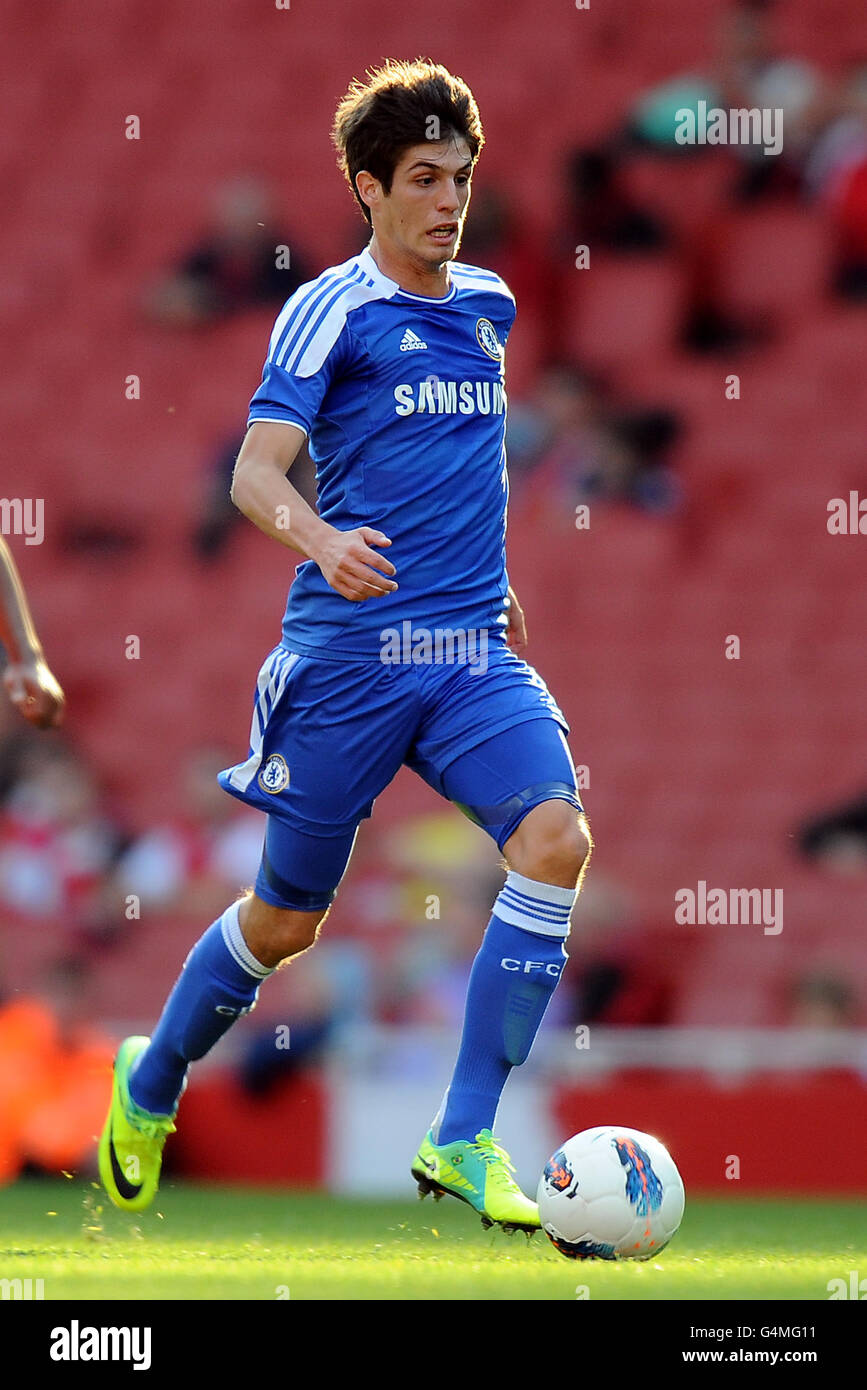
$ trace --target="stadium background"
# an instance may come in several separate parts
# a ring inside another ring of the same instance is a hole
[[[45,542],[10,536],[48,656],[70,702],[63,734],[29,735],[4,708],[0,855],[0,1173],[87,1167],[107,1096],[112,1038],[149,1027],[191,942],[244,882],[254,829],[208,797],[212,769],[245,754],[255,671],[275,640],[294,556],[222,514],[227,454],[241,431],[277,305],[263,303],[180,323],[170,276],[205,236],[222,189],[259,221],[249,179],[271,186],[276,239],[313,272],[360,249],[366,237],[328,144],[332,109],[351,78],[386,56],[432,55],[469,80],[488,136],[473,196],[505,201],[477,256],[513,282],[520,312],[506,362],[514,430],[509,572],[529,619],[530,653],[569,717],[598,848],[573,929],[572,966],[529,1065],[512,1080],[498,1125],[528,1184],[556,1139],[591,1124],[616,1121],[657,1131],[672,1147],[689,1189],[859,1191],[858,1165],[828,1165],[823,1147],[802,1140],[844,1120],[850,1154],[867,1142],[863,830],[804,828],[862,795],[866,727],[864,537],[828,534],[828,501],[864,487],[865,313],[850,264],[863,231],[863,168],[850,153],[823,178],[816,137],[864,52],[863,16],[854,0],[778,4],[766,12],[773,53],[791,62],[785,150],[769,184],[732,149],[684,153],[653,128],[673,77],[713,96],[740,23],[760,22],[763,7],[664,0],[595,5],[441,2],[432,13],[391,3],[115,3],[59,4],[46,13],[3,3],[3,495],[45,499]],[[438,1100],[456,1045],[463,981],[498,881],[497,858],[481,834],[404,772],[377,803],[318,949],[270,984],[259,1006],[196,1072],[169,1155],[171,1173],[403,1192],[406,1161]],[[698,886],[783,890],[785,927],[677,925],[673,895]],[[665,451],[630,451],[626,483],[617,468],[625,411],[640,408],[668,417]],[[615,172],[596,203],[586,158],[583,208],[575,195],[575,152],[607,149]],[[805,66],[826,112],[812,129],[804,108]]]

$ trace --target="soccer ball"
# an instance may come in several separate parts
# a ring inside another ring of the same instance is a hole
[[[671,1155],[660,1141],[643,1132],[615,1126],[598,1126],[571,1137],[549,1160],[540,1180],[537,1196],[541,1225],[557,1250],[568,1258],[645,1259],[653,1257],[666,1246],[679,1227],[684,1209],[684,1187]]]

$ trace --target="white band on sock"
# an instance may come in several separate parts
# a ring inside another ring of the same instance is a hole
[[[578,890],[537,882],[511,870],[494,905],[494,914],[503,921],[534,934],[564,940],[569,934],[571,911],[576,899]]]
[[[274,973],[273,968],[263,966],[254,956],[247,945],[240,926],[239,915],[241,900],[236,900],[224,913],[221,919],[221,931],[224,942],[228,950],[240,967],[253,978],[261,980]]]

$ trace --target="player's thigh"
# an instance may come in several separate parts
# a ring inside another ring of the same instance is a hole
[[[415,683],[407,679],[412,672],[374,662],[340,662],[302,657],[277,648],[260,670],[251,727],[249,755],[244,761],[218,774],[222,788],[268,815],[262,861],[255,887],[256,895],[273,906],[311,912],[329,904],[347,864],[360,820],[371,814],[373,802],[402,764],[417,720]]]
[[[257,900],[276,909],[290,909],[294,912],[323,915],[332,902],[350,859],[360,821],[332,827],[323,824],[321,833],[311,833],[290,821],[271,815],[267,821],[261,861],[254,889]]]
[[[489,834],[502,851],[532,811],[548,802],[559,802],[573,819],[585,813],[578,791],[574,766],[563,729],[553,718],[539,717],[500,731],[458,756],[439,775],[431,768],[425,779]]]
[[[530,811],[547,801],[562,801],[583,815],[574,766],[567,742],[568,724],[540,674],[501,643],[491,643],[485,666],[457,666],[424,671],[427,701],[419,732],[407,762],[419,775],[489,833],[501,850]]]
[[[535,820],[543,818],[553,826],[575,821],[585,813],[578,789],[576,773],[564,730],[554,718],[540,717],[498,732],[459,758],[446,769],[443,779],[444,793],[490,835],[504,853]]]

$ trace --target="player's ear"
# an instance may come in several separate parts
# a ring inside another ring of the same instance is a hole
[[[356,188],[360,197],[367,207],[371,210],[377,207],[382,196],[382,185],[369,171],[363,170],[356,175],[355,182]]]

